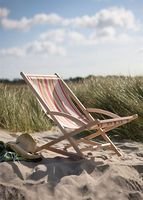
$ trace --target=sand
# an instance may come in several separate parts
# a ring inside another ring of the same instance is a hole
[[[93,156],[89,159],[75,160],[57,155],[49,151],[44,150],[41,152],[43,159],[38,162],[28,162],[24,161],[16,162],[0,162],[0,200],[66,200],[128,200],[143,200],[143,143],[124,141],[124,142],[115,144],[120,148],[123,153],[123,157],[119,157],[111,152],[102,150],[97,150],[93,152]],[[60,133],[56,130],[52,130],[52,131],[40,133],[36,133],[32,135],[36,141],[40,144],[50,141],[51,138],[57,137]],[[6,142],[11,141],[15,141],[16,137],[21,133],[12,134],[6,131],[0,130],[0,136],[2,141]],[[66,141],[58,144],[59,148],[62,148]]]

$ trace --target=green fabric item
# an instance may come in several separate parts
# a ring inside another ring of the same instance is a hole
[[[3,141],[0,141],[0,162],[7,161],[17,161],[24,160],[22,157],[18,155],[13,151],[9,148],[8,149]]]
[[[8,146],[2,141],[0,141],[0,162],[9,161],[22,161],[37,162],[42,160],[41,156],[40,158],[30,159],[22,158],[24,157],[20,156],[15,152]]]

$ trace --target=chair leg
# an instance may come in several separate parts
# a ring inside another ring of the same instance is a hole
[[[86,140],[92,139],[100,135],[102,136],[107,143],[110,143],[111,147],[111,148],[118,156],[122,156],[122,155],[118,150],[114,144],[107,135],[106,132],[107,131],[112,130],[115,126],[114,124],[114,126],[109,128],[105,128],[104,130],[100,128],[98,131],[90,135],[85,137],[82,139],[82,138],[76,141],[77,143],[84,142]],[[72,146],[70,144],[65,147],[66,150],[70,147]],[[118,126],[120,125],[115,125],[117,126]],[[87,143],[86,141],[85,143]]]
[[[75,150],[80,157],[84,157],[84,154],[81,152],[76,143],[76,140],[75,142],[73,138],[67,138],[67,139]]]
[[[98,145],[86,147],[81,149],[81,151],[93,151],[99,148],[106,149],[107,149],[111,148],[111,144],[109,143],[105,143],[107,144],[101,144],[99,145],[98,143]]]
[[[118,156],[122,156],[122,155],[118,150],[114,144],[106,134],[101,128],[101,135],[105,140],[107,142],[111,144],[111,147],[114,152],[115,150],[115,152]]]
[[[91,139],[96,137],[100,135],[103,137],[106,142],[111,144],[111,147],[114,152],[115,150],[115,152],[118,156],[122,156],[122,155],[118,150],[114,144],[107,135],[106,132],[107,131],[108,131],[113,128],[110,128],[112,127],[108,128],[104,130],[100,128],[97,132],[86,137],[84,138],[87,139]]]
[[[77,144],[82,143],[88,144],[91,145],[100,145],[100,143],[90,140],[89,140],[85,138],[87,137],[76,140],[76,142]],[[71,144],[67,144],[69,145],[66,145],[64,149],[66,150],[71,147]]]
[[[52,151],[53,148],[54,152],[56,151],[54,149],[56,148],[50,147],[53,145],[61,141],[66,139],[67,140],[68,140],[70,144],[69,145],[73,147],[76,152],[78,156],[83,158],[85,157],[81,150],[78,148],[76,141],[74,141],[74,139],[70,137],[68,137],[66,133],[64,135],[59,138],[55,139],[56,140],[50,141],[50,142],[36,148],[35,153],[41,151],[42,149],[46,149]],[[58,149],[58,151],[57,154],[59,151]],[[68,151],[63,151],[66,152]]]
[[[98,132],[96,132],[91,134],[87,136],[86,136],[83,138],[76,140],[76,143],[80,144],[78,143],[83,142],[85,141],[83,140],[88,140],[86,141],[90,140],[89,141],[92,139],[97,137],[101,135],[101,130],[100,129],[96,131]],[[105,130],[104,128],[105,132],[109,132],[108,131],[113,129],[111,126],[110,128],[105,128]],[[69,144],[64,148],[67,149],[71,147],[71,145]],[[118,126],[119,126],[119,125],[118,124]],[[94,142],[95,142],[95,141],[94,140]]]
[[[82,157],[78,155],[75,153],[69,152],[59,149],[53,147],[50,147],[46,148],[46,150],[54,152],[62,155],[75,158],[75,157],[78,158],[83,158],[83,155]]]

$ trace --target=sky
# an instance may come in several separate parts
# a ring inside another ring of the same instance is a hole
[[[13,79],[20,78],[20,72],[36,74],[51,74],[58,73],[62,78],[78,77],[76,76],[84,77],[91,75],[129,75],[133,76],[138,75],[143,75],[143,0],[0,0],[0,78]]]

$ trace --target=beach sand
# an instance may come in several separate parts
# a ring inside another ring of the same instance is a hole
[[[0,200],[54,200],[125,200],[143,200],[143,143],[125,141],[122,143],[118,143],[117,145],[123,153],[123,157],[119,157],[110,151],[98,150],[92,152],[94,156],[89,159],[73,160],[51,152],[44,150],[41,152],[43,159],[37,162],[28,162],[24,161],[16,162],[0,162]],[[40,144],[50,141],[51,138],[57,137],[61,133],[56,129],[48,132],[38,133],[32,134],[33,138]],[[6,142],[11,141],[15,141],[17,136],[21,133],[12,134],[4,130],[0,130],[0,136],[2,141]],[[62,148],[65,142],[57,144],[58,148]]]

